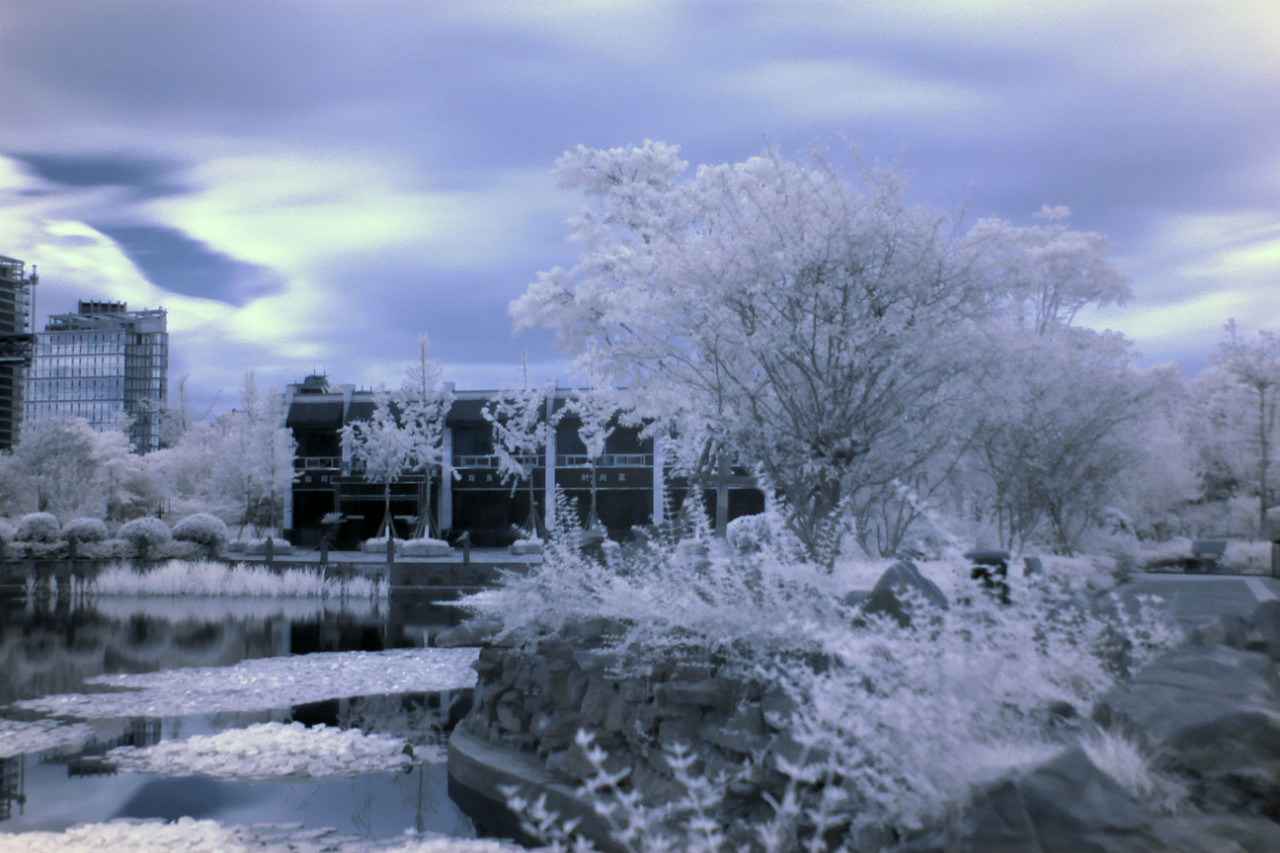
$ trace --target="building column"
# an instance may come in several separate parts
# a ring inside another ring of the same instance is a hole
[[[557,447],[553,416],[558,384],[554,379],[546,383],[546,399],[544,413],[544,422],[548,425],[547,438],[545,447],[544,510],[544,524],[548,530],[554,529],[556,522],[556,502],[555,491]]]
[[[453,441],[452,428],[446,427],[442,431],[441,454],[441,485],[438,498],[438,526],[442,536],[444,531],[452,529],[453,523],[453,496],[452,492],[453,474],[452,458],[453,454]]]
[[[555,491],[556,469],[556,437],[554,429],[549,428],[545,448],[545,464],[544,499],[545,514],[544,521],[548,529],[554,528],[556,521],[556,495]]]
[[[652,494],[652,525],[661,525],[665,520],[665,489],[664,466],[664,447],[665,437],[661,435],[656,435],[653,440],[653,456],[652,475],[653,479]]]

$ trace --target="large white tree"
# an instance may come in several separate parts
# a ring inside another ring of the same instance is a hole
[[[1253,340],[1243,339],[1233,319],[1209,368],[1196,382],[1206,441],[1202,443],[1204,460],[1217,469],[1219,476],[1236,477],[1258,496],[1257,535],[1266,536],[1266,512],[1272,503],[1272,469],[1280,460],[1280,435],[1277,431],[1280,411],[1280,336],[1262,329]]]
[[[390,485],[411,471],[421,471],[424,479],[419,496],[419,511],[414,533],[417,538],[431,533],[430,482],[433,470],[442,463],[445,420],[454,400],[453,390],[441,380],[441,365],[429,357],[429,339],[423,334],[417,339],[418,359],[406,370],[406,377],[398,391],[392,393],[384,390],[375,395],[375,408],[370,421],[353,423],[344,428],[344,440],[351,441],[353,457],[362,466],[366,480],[384,485],[385,512],[379,535],[394,538],[395,532],[390,506]]]
[[[545,532],[543,521],[537,510],[533,469],[537,466],[537,455],[544,452],[550,432],[555,427],[547,415],[547,394],[544,389],[528,384],[527,370],[522,386],[501,389],[483,408],[482,415],[492,426],[499,476],[504,483],[511,483],[513,493],[518,484],[523,481],[527,484],[530,506],[530,513],[525,525],[527,536],[541,539]]]
[[[4,505],[3,511],[12,514],[36,510],[53,512],[64,520],[77,516],[89,516],[114,521],[123,521],[156,510],[162,492],[145,459],[135,454],[126,432],[119,429],[96,431],[82,418],[40,420],[24,426],[22,439],[12,452],[0,460],[0,500]]]
[[[1124,501],[1129,480],[1144,475],[1135,467],[1141,456],[1142,435],[1138,427],[1149,419],[1149,408],[1172,379],[1164,372],[1139,372],[1130,365],[1128,343],[1120,335],[1077,328],[1060,328],[1055,338],[1013,329],[1003,340],[991,342],[992,368],[974,401],[980,410],[966,468],[974,480],[969,484],[973,497],[994,522],[1002,545],[1020,549],[1043,528],[1056,551],[1070,554],[1080,536],[1106,506]]]
[[[905,201],[906,181],[888,169],[864,170],[854,185],[820,154],[802,163],[788,162],[771,149],[740,164],[701,167],[687,180],[676,147],[648,141],[644,145],[598,151],[579,146],[558,160],[561,185],[583,191],[591,205],[571,223],[571,238],[584,247],[575,267],[544,272],[510,308],[518,329],[551,327],[570,354],[594,357],[612,384],[626,388],[637,415],[680,436],[683,464],[731,455],[758,468],[770,487],[785,495],[795,532],[815,556],[822,550],[824,528],[858,496],[878,494],[920,471],[938,445],[950,388],[980,354],[974,344],[977,327],[1009,308],[1012,278],[991,274],[1002,252],[1015,257],[1018,251],[978,233],[966,239],[953,216]]]

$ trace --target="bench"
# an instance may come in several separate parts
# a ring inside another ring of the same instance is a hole
[[[1219,561],[1223,557],[1227,544],[1227,540],[1215,539],[1201,539],[1192,541],[1190,565],[1187,570],[1196,571],[1204,571],[1211,572],[1215,570]]]

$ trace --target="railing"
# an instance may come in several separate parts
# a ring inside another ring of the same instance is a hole
[[[607,453],[597,459],[597,467],[652,467],[654,458],[652,454],[640,453],[627,454]],[[498,458],[496,454],[461,454],[453,456],[453,468],[470,468],[493,469],[498,467]],[[561,468],[588,467],[591,463],[591,457],[585,454],[561,454],[556,456],[556,467]],[[544,462],[544,455],[539,454],[516,456],[517,460],[527,468],[542,467]]]
[[[299,457],[294,459],[294,467],[297,469],[307,470],[320,469],[332,469],[337,470],[340,466],[340,458],[336,457]]]
[[[653,467],[653,455],[640,453],[636,454],[611,454],[607,453],[598,458],[597,466],[606,468],[615,467]],[[574,467],[588,467],[591,463],[591,456],[584,454],[563,454],[557,456],[556,461],[557,467],[567,468]]]
[[[490,454],[468,455],[458,454],[453,457],[452,464],[454,468],[498,468],[498,460],[496,455]]]

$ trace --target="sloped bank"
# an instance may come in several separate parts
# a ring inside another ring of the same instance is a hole
[[[1274,661],[1280,658],[1280,606],[1261,607],[1251,620],[1226,620],[1151,664],[1097,702],[1092,722],[1080,720],[1056,756],[978,788],[958,819],[902,838],[863,835],[856,848],[920,851],[1007,850],[1029,851],[1280,850],[1280,682]],[[528,649],[488,645],[475,663],[478,679],[473,709],[456,729],[449,751],[450,792],[464,809],[499,834],[516,835],[519,823],[506,808],[509,789],[531,800],[545,794],[548,809],[581,821],[578,830],[604,851],[622,849],[578,789],[596,771],[575,738],[580,729],[592,732],[611,772],[627,769],[634,789],[653,803],[668,800],[676,792],[665,748],[681,742],[703,759],[705,772],[734,775],[719,818],[740,825],[769,816],[768,796],[779,800],[787,784],[778,762],[799,760],[799,747],[786,730],[789,699],[768,685],[738,676],[712,657],[691,648],[685,656],[646,668],[609,648],[610,624],[588,619],[568,633]],[[1181,781],[1189,793],[1186,814],[1170,815],[1154,809],[1102,769],[1074,741],[1094,729],[1124,732],[1163,757],[1162,771]],[[885,588],[913,584],[912,573],[896,566],[892,584],[881,584],[863,603],[891,616],[897,603]],[[750,849],[745,833],[736,849]]]

